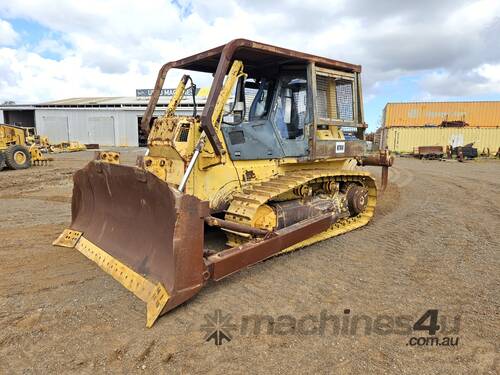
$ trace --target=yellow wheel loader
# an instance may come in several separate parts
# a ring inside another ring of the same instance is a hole
[[[77,249],[147,304],[147,327],[151,326],[158,317],[194,296],[209,281],[216,281],[272,256],[308,245],[365,226],[373,216],[377,197],[376,182],[368,172],[356,169],[356,165],[381,165],[384,179],[393,160],[386,152],[367,156],[365,149],[360,66],[242,39],[237,39],[219,47],[163,65],[140,127],[148,137],[148,151],[135,167],[106,162],[106,158],[97,158],[75,174],[72,204],[72,223],[53,244]],[[189,88],[194,92],[194,82],[188,74],[183,76],[163,116],[149,126],[167,73],[172,68],[211,73],[214,81],[200,115],[195,108],[193,116],[174,116],[175,110]],[[214,246],[208,239],[214,232],[225,236],[226,247]]]
[[[24,169],[28,168],[33,164],[47,164],[49,160],[42,155],[40,149],[34,144],[30,145],[27,141],[29,135],[26,129],[21,127],[10,125],[0,124],[0,170],[6,167],[13,169]]]

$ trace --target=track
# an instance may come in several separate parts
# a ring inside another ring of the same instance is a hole
[[[295,250],[322,240],[342,234],[366,225],[373,216],[376,204],[377,194],[375,182],[368,172],[345,170],[334,172],[330,170],[314,169],[312,170],[291,172],[257,184],[245,187],[242,193],[235,194],[225,216],[226,220],[251,226],[255,226],[256,215],[260,207],[276,197],[306,184],[321,182],[333,181],[337,183],[342,182],[356,182],[368,188],[368,205],[364,212],[354,217],[340,219],[327,230],[282,251],[283,253]],[[249,240],[248,236],[232,232],[228,234],[228,245],[236,246]]]

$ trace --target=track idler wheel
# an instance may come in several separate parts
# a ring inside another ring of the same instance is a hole
[[[367,206],[368,202],[368,190],[362,186],[356,185],[351,185],[348,190],[346,194],[348,205],[349,210],[352,216],[355,216],[359,214],[364,211]]]

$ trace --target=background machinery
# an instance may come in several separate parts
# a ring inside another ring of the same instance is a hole
[[[357,165],[384,165],[385,177],[393,159],[386,153],[365,154],[360,66],[242,39],[236,39],[225,45],[164,65],[160,71],[141,125],[148,138],[148,153],[139,159],[135,167],[106,162],[106,158],[97,158],[75,174],[72,204],[72,223],[53,244],[79,250],[147,304],[147,327],[151,326],[159,316],[192,297],[210,280],[219,280],[239,270],[277,254],[295,249],[366,225],[373,216],[377,197],[377,187],[369,172],[357,169]],[[214,78],[203,111],[188,117],[174,117],[175,110],[192,80],[187,74],[183,76],[165,114],[148,127],[167,73],[172,68],[211,73]],[[215,246],[208,239],[213,232],[226,235],[225,247]]]
[[[28,140],[30,136],[25,128],[10,125],[0,124],[0,170],[6,167],[13,169],[24,169],[28,168],[33,164],[38,164],[42,165],[48,163],[49,159],[44,157],[41,152],[39,147],[35,143],[29,144]]]

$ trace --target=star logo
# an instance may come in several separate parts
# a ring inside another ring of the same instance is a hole
[[[217,308],[213,314],[205,314],[204,317],[206,322],[200,327],[201,331],[205,332],[204,340],[207,342],[213,340],[215,345],[218,346],[222,345],[225,341],[229,343],[232,339],[232,331],[236,330],[237,328],[236,324],[232,323],[232,318],[231,314],[223,314],[221,310]]]

